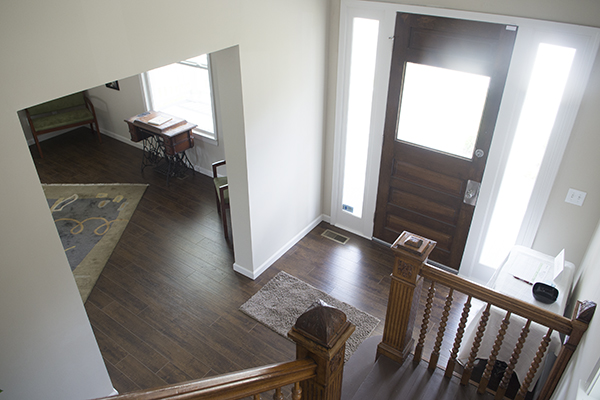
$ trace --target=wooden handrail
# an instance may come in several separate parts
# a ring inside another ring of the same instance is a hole
[[[260,394],[272,390],[276,390],[274,398],[284,399],[280,389],[293,383],[292,398],[298,400],[302,398],[324,400],[339,400],[341,396],[341,388],[346,342],[355,329],[343,312],[318,300],[298,318],[288,335],[296,344],[296,361],[275,364],[198,380],[104,398],[106,400],[159,400],[163,399],[180,400],[202,399],[221,400],[234,400],[251,396],[260,399]]]
[[[521,300],[506,295],[442,270],[434,266],[424,263],[420,271],[420,275],[427,279],[437,282],[466,294],[518,315],[565,334],[570,335],[572,331],[572,321],[569,319]]]
[[[116,396],[103,398],[113,400],[152,400],[169,399],[173,400],[204,399],[213,399],[230,400],[242,398],[306,380],[315,377],[317,364],[311,359],[305,359],[254,368],[204,379],[186,382],[153,389],[138,391]]]
[[[409,232],[403,232],[392,246],[396,254],[391,281],[388,305],[382,342],[378,346],[378,355],[384,355],[402,363],[412,349],[416,309],[419,302],[421,289],[425,278],[431,282],[426,301],[418,342],[414,352],[414,362],[420,362],[431,312],[435,288],[438,284],[449,289],[441,314],[437,335],[429,362],[429,369],[437,369],[440,350],[455,291],[467,296],[455,335],[454,344],[446,367],[445,376],[451,379],[457,360],[457,354],[461,346],[471,304],[471,299],[476,298],[487,304],[479,319],[476,333],[470,345],[470,353],[461,375],[461,385],[469,383],[490,315],[491,306],[496,306],[505,312],[496,334],[482,375],[478,382],[478,392],[492,391],[497,399],[503,399],[529,333],[532,321],[547,328],[514,398],[518,400],[524,399],[546,353],[554,331],[565,334],[566,338],[545,382],[541,387],[539,400],[549,400],[582,336],[587,329],[596,308],[595,302],[578,302],[572,320],[449,273],[427,263],[427,258],[435,246],[436,242]],[[513,314],[524,318],[524,325],[502,376],[502,381],[491,389],[488,384]]]

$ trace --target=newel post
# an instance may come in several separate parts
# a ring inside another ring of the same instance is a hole
[[[395,253],[395,261],[391,279],[391,283],[382,342],[378,345],[377,356],[384,355],[400,363],[404,361],[411,349],[413,344],[412,333],[422,285],[422,278],[418,277],[422,266],[435,246],[436,242],[414,234],[404,231],[398,238],[391,247]]]
[[[288,334],[291,339],[296,342],[297,354],[297,359],[312,358],[317,364],[316,374],[314,378],[301,382],[302,399],[313,400],[339,400],[341,396],[345,350],[345,343],[355,329],[354,325],[347,321],[346,316],[343,312],[320,301],[312,305],[305,313],[300,316]]]

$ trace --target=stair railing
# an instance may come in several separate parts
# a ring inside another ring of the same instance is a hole
[[[555,331],[564,334],[566,338],[554,363],[549,375],[540,391],[538,399],[545,400],[550,398],[582,336],[587,329],[596,307],[594,302],[578,302],[572,319],[566,318],[517,299],[510,297],[447,272],[427,263],[427,258],[437,243],[436,242],[405,231],[392,246],[396,254],[392,277],[383,337],[377,351],[377,356],[384,355],[400,363],[407,359],[414,346],[413,333],[422,286],[425,279],[430,283],[417,345],[413,357],[414,362],[420,362],[431,315],[436,285],[449,288],[441,315],[437,335],[429,361],[428,368],[434,370],[438,365],[440,348],[443,340],[454,293],[460,292],[466,295],[449,360],[445,368],[445,376],[450,379],[456,372],[457,358],[471,306],[472,299],[478,299],[487,304],[478,324],[477,332],[470,349],[470,355],[461,375],[461,384],[471,383],[477,385],[479,393],[493,392],[496,399],[503,399],[533,321],[549,329],[540,344],[526,376],[514,398],[522,400],[526,395],[550,342],[550,335]],[[502,378],[496,390],[491,390],[488,385],[511,315],[518,315],[526,320]],[[470,381],[471,376],[492,305],[506,311],[491,352],[487,357],[487,362],[479,382]]]
[[[116,396],[104,398],[106,400],[150,400],[167,399],[176,400],[207,399],[234,400],[251,396],[255,400],[261,400],[261,393],[273,391],[273,400],[284,400],[283,388],[292,384],[291,393],[293,400],[307,399],[340,400],[346,342],[356,327],[347,321],[345,313],[322,303],[315,303],[303,314],[298,319],[288,335],[296,343],[297,355],[295,361],[280,363],[183,383],[153,389],[138,391]]]

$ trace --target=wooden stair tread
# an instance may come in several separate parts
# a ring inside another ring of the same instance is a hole
[[[471,385],[461,386],[458,378],[445,379],[443,369],[437,368],[433,371],[428,370],[427,364],[424,360],[415,365],[411,354],[402,365],[382,355],[375,363],[371,365],[367,376],[359,382],[354,382],[366,368],[363,364],[369,364],[369,360],[365,359],[352,357],[344,371],[349,371],[348,380],[345,379],[342,395],[342,400],[394,400],[398,399],[423,400],[484,400],[493,399],[493,395],[489,393],[479,395],[475,386]],[[360,346],[371,347],[372,343],[366,341]],[[357,353],[362,349],[358,348]]]
[[[355,394],[375,365],[376,359],[377,345],[381,342],[382,336],[372,336],[366,339],[361,343],[348,362],[344,366],[344,377],[342,385],[342,391],[341,400],[351,400]]]

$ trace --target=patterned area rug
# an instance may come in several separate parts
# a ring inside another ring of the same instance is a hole
[[[49,185],[42,185],[54,220],[83,301],[86,301],[101,272],[113,251],[148,185],[142,184]]]
[[[266,284],[257,293],[241,306],[240,310],[268,327],[282,336],[287,338],[287,334],[299,317],[315,302],[320,299],[329,305],[339,309],[345,313],[349,321],[356,326],[355,331],[347,341],[345,358],[346,362],[364,339],[370,336],[380,322],[377,318],[329,295],[298,279],[284,272],[280,272]]]

